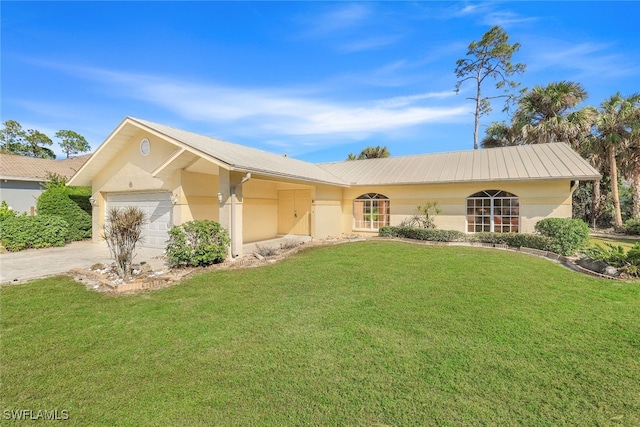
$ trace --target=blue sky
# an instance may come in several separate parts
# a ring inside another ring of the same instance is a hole
[[[472,84],[466,84],[459,95],[454,94],[456,60],[465,57],[469,42],[479,39],[492,25],[499,25],[522,47],[513,60],[527,65],[527,71],[517,78],[525,88],[566,79],[581,83],[590,95],[586,104],[595,106],[618,91],[625,95],[640,91],[640,2],[626,2],[316,2],[1,2],[1,121],[16,120],[26,129],[37,129],[52,137],[60,129],[71,129],[85,136],[95,150],[127,115],[314,162],[339,161],[369,145],[386,145],[393,156],[473,149],[473,103],[465,98],[473,92]],[[499,101],[494,104],[494,112],[482,119],[482,126],[505,118]],[[64,157],[56,143],[55,150],[60,158]]]

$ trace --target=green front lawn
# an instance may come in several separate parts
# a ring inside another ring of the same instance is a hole
[[[621,245],[626,252],[633,247],[636,243],[640,242],[640,238],[635,237],[631,236],[627,237],[614,237],[594,236],[590,236],[589,241],[590,245],[598,244],[603,247],[606,247],[606,244],[610,244],[616,247]]]
[[[371,241],[310,249],[269,267],[207,273],[170,288],[138,295],[116,296],[95,293],[68,279],[56,278],[1,289],[1,409],[4,422],[7,410],[68,410],[68,425],[456,425],[640,425],[640,285],[585,277],[550,261],[518,253],[478,248],[416,245],[390,241]]]

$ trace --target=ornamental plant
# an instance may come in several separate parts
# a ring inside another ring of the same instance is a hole
[[[194,220],[172,228],[169,232],[169,238],[167,246],[167,255],[169,267],[204,266],[223,262],[227,257],[230,243],[230,239],[226,230],[217,222],[210,220]]]
[[[115,260],[116,268],[118,275],[124,280],[128,279],[131,273],[136,244],[142,239],[142,227],[146,219],[143,211],[137,207],[130,206],[119,209],[117,208],[110,208],[107,213],[106,221],[103,227],[103,232],[102,237],[106,241],[113,259]]]
[[[542,235],[550,238],[551,240],[548,250],[566,256],[575,254],[577,250],[583,248],[588,244],[590,231],[588,225],[583,221],[579,219],[557,218],[547,218],[536,223],[535,230]]]

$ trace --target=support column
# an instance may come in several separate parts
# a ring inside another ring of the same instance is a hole
[[[218,193],[221,199],[219,203],[219,210],[218,214],[219,222],[222,228],[226,229],[230,237],[233,235],[231,227],[232,225],[230,196],[231,192],[230,178],[230,173],[227,169],[219,168],[219,178]],[[229,248],[229,256],[234,256]]]
[[[243,255],[243,205],[242,186],[237,186],[234,190],[232,196],[232,228],[233,226],[232,241],[233,255],[234,257]]]

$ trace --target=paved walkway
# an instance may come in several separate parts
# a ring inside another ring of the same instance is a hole
[[[10,253],[0,253],[0,284],[12,283],[16,284],[35,279],[64,274],[75,268],[89,268],[98,262],[108,266],[113,262],[106,242],[80,241],[82,242],[73,242],[63,247],[36,249]],[[137,247],[134,263],[147,262],[154,271],[166,270],[166,263],[163,257],[164,249]],[[303,243],[312,239],[308,236],[285,236],[261,242],[244,244],[243,249],[244,253],[249,255],[256,251],[256,244],[262,245],[266,247],[277,246],[292,239]]]
[[[104,241],[98,242],[82,241],[80,242],[73,242],[63,247],[59,247],[40,249],[34,249],[17,252],[0,254],[0,284],[13,283],[21,283],[29,280],[63,274],[75,268],[88,268],[97,263],[109,265],[113,262],[107,245]],[[163,249],[147,248],[137,248],[134,263],[139,263],[143,261],[148,262],[155,271],[165,268],[165,261],[160,258],[164,251]]]

